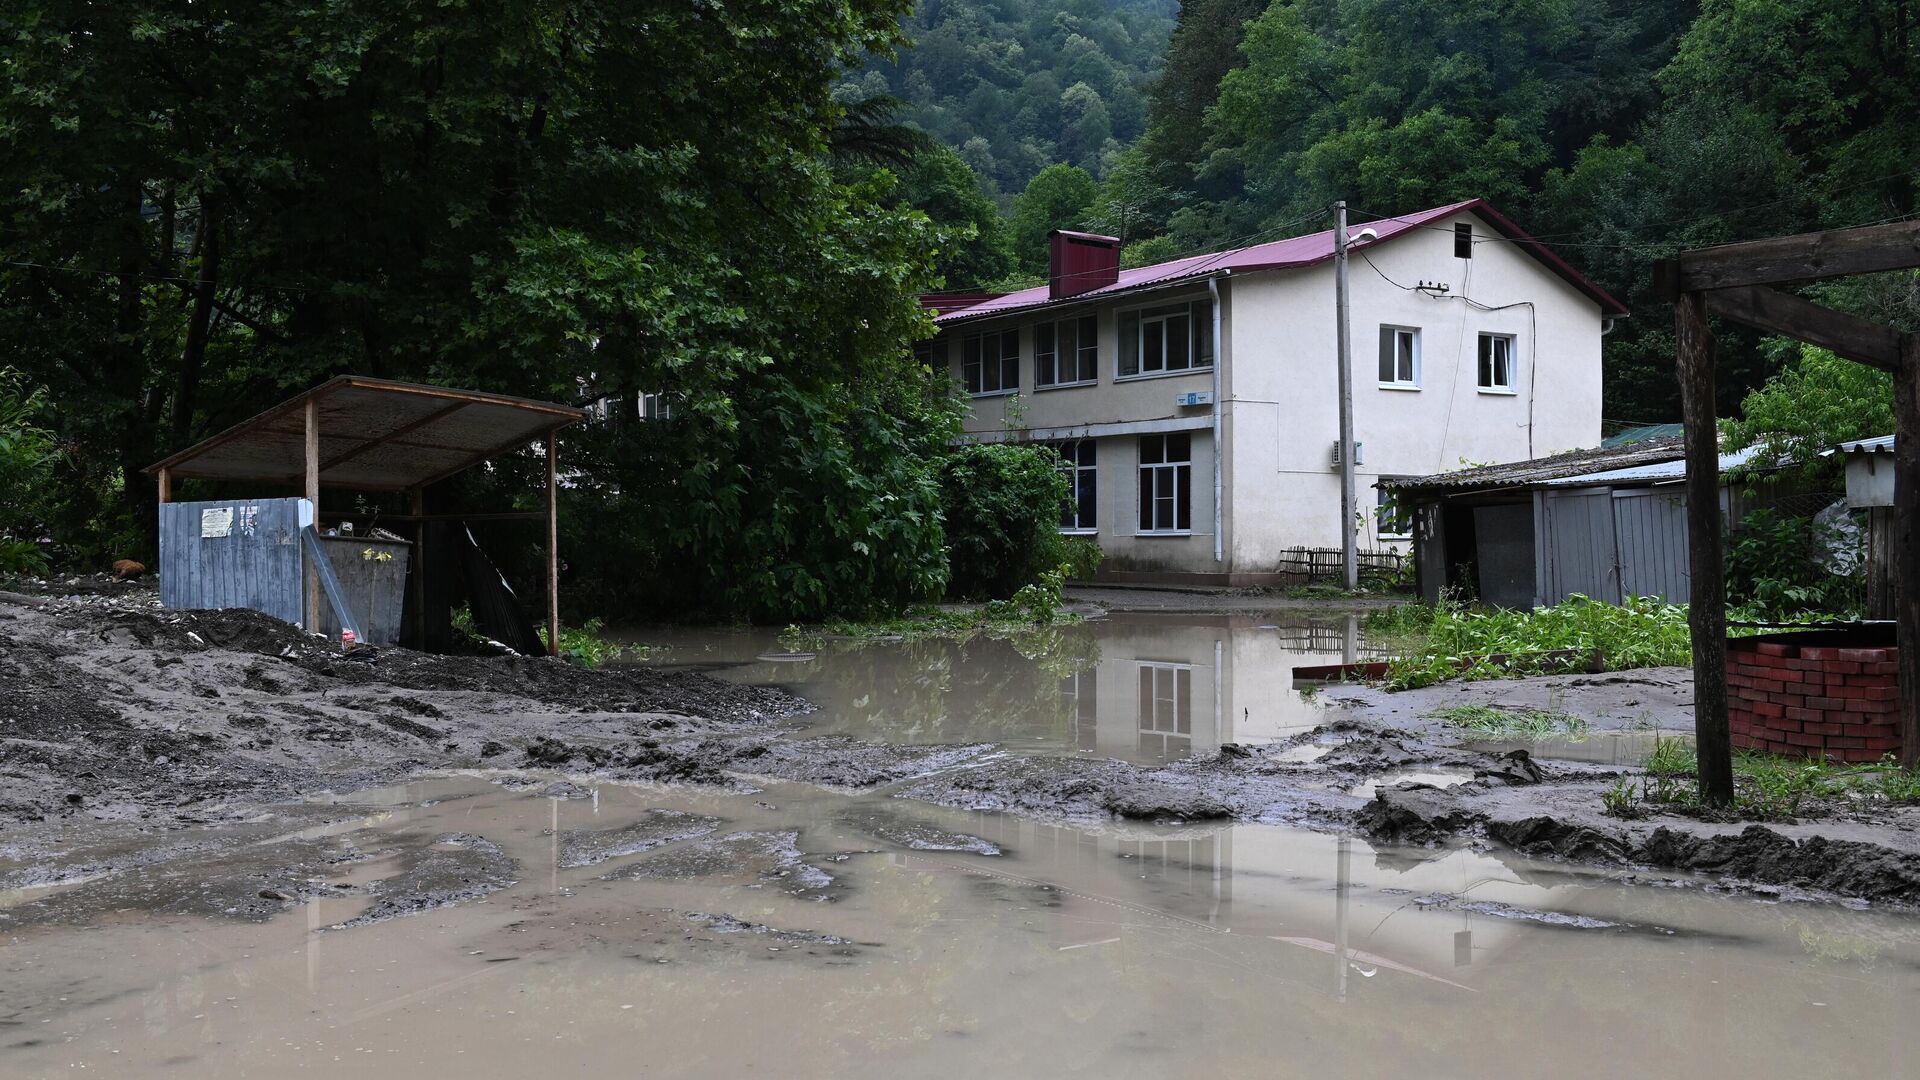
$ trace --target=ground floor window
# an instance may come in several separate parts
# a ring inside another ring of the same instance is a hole
[[[1068,440],[1057,445],[1061,458],[1061,467],[1069,482],[1068,498],[1062,510],[1060,527],[1063,531],[1090,532],[1096,529],[1096,505],[1097,477],[1095,441],[1091,439]]]
[[[1090,751],[1097,747],[1097,717],[1098,713],[1097,672],[1090,670],[1066,676],[1062,681],[1062,694],[1077,748]]]
[[[1140,439],[1140,507],[1139,530],[1144,533],[1183,533],[1191,530],[1191,433],[1179,433],[1145,436]]]
[[[1141,749],[1159,756],[1183,756],[1191,746],[1192,720],[1192,669],[1184,665],[1161,663],[1140,663],[1139,668],[1139,725]]]
[[[1382,540],[1406,540],[1412,537],[1412,520],[1410,515],[1389,490],[1376,484],[1376,529],[1378,538]],[[1396,478],[1380,477],[1383,482]]]

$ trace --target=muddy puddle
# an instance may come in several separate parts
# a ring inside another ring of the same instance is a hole
[[[903,744],[993,742],[1020,753],[1086,754],[1147,764],[1214,754],[1223,743],[1270,743],[1309,730],[1328,716],[1326,705],[1292,688],[1291,668],[1372,658],[1356,616],[1286,625],[1251,616],[1189,617],[1118,615],[1052,630],[1038,640],[936,639],[855,646],[830,640],[795,643],[770,630],[641,632],[634,637],[661,648],[652,664],[706,671],[730,680],[785,686],[821,707],[803,720],[811,731]]]
[[[1903,1071],[1920,1044],[1905,1016],[1920,987],[1920,923],[1885,912],[1725,897],[1680,880],[1659,889],[1622,884],[1603,874],[1463,850],[1377,848],[1353,839],[1269,827],[1074,827],[777,785],[748,796],[649,786],[502,784],[497,777],[451,776],[336,800],[332,822],[176,860],[175,887],[113,894],[112,879],[12,891],[0,899],[0,1075],[172,1075],[211,1078],[287,1074],[433,1077],[552,1075],[558,1069],[683,1076],[1200,1075],[1780,1075]],[[225,911],[193,887],[201,868],[226,876],[249,851],[283,894],[266,913]],[[288,844],[332,850],[286,870]]]
[[[756,779],[754,790],[615,782],[558,772],[470,771],[372,790],[321,794],[216,827],[55,832],[0,851],[0,1077],[107,1076],[680,1076],[1701,1076],[1906,1075],[1920,1043],[1907,1015],[1920,995],[1920,920],[1907,912],[1731,894],[1700,880],[1583,868],[1472,847],[1396,847],[1274,825],[1046,821],[892,798],[911,781],[860,793]],[[1292,691],[1290,667],[1364,656],[1350,626],[1278,627],[1260,619],[1114,619],[1069,628],[1036,656],[988,639],[795,649],[763,633],[680,635],[653,662],[794,688],[818,705],[798,733],[906,743],[994,742],[995,754],[1108,757],[1146,763],[1297,736],[1336,711]],[[1406,768],[1370,782],[1453,784],[1456,770]],[[1333,746],[1302,740],[1285,752],[1305,763]],[[1632,753],[1627,739],[1597,753]]]

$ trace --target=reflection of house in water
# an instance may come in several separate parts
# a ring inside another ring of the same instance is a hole
[[[1131,950],[1190,949],[1193,934],[1230,934],[1236,962],[1267,975],[1319,984],[1340,1001],[1360,979],[1384,970],[1466,993],[1476,968],[1497,960],[1541,927],[1516,912],[1578,902],[1582,889],[1556,870],[1550,886],[1530,881],[1525,865],[1466,850],[1375,849],[1361,840],[1260,825],[1091,828],[1049,824],[990,811],[974,814],[963,827],[1019,857],[1006,874],[992,860],[959,862],[935,855],[902,854],[901,864],[980,875],[982,886],[1026,907],[1057,913],[1047,924],[1053,950],[1112,948],[1117,961]]]
[[[1060,690],[1077,749],[1107,756],[1137,760],[1164,760],[1215,753],[1225,743],[1270,741],[1308,730],[1322,719],[1322,708],[1292,690],[1291,667],[1301,664],[1349,662],[1366,654],[1359,643],[1357,615],[1329,623],[1279,627],[1252,616],[1184,617],[1178,624],[1155,618],[1117,616],[1100,624],[1099,659],[1092,667],[1061,679]]]

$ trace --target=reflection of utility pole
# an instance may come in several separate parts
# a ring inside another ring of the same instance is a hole
[[[1351,851],[1351,838],[1342,834],[1337,840],[1336,911],[1334,952],[1337,966],[1335,985],[1335,996],[1337,1001],[1344,1002],[1346,998],[1348,971],[1348,918]]]
[[[1344,663],[1351,664],[1358,662],[1359,616],[1355,613],[1348,613],[1346,617],[1343,650]]]

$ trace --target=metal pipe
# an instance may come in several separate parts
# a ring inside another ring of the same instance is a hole
[[[1217,563],[1224,560],[1223,517],[1223,449],[1221,436],[1222,422],[1222,368],[1224,360],[1225,346],[1222,336],[1221,302],[1217,277],[1208,277],[1208,286],[1211,300],[1213,341],[1211,431],[1212,458],[1214,557]]]

